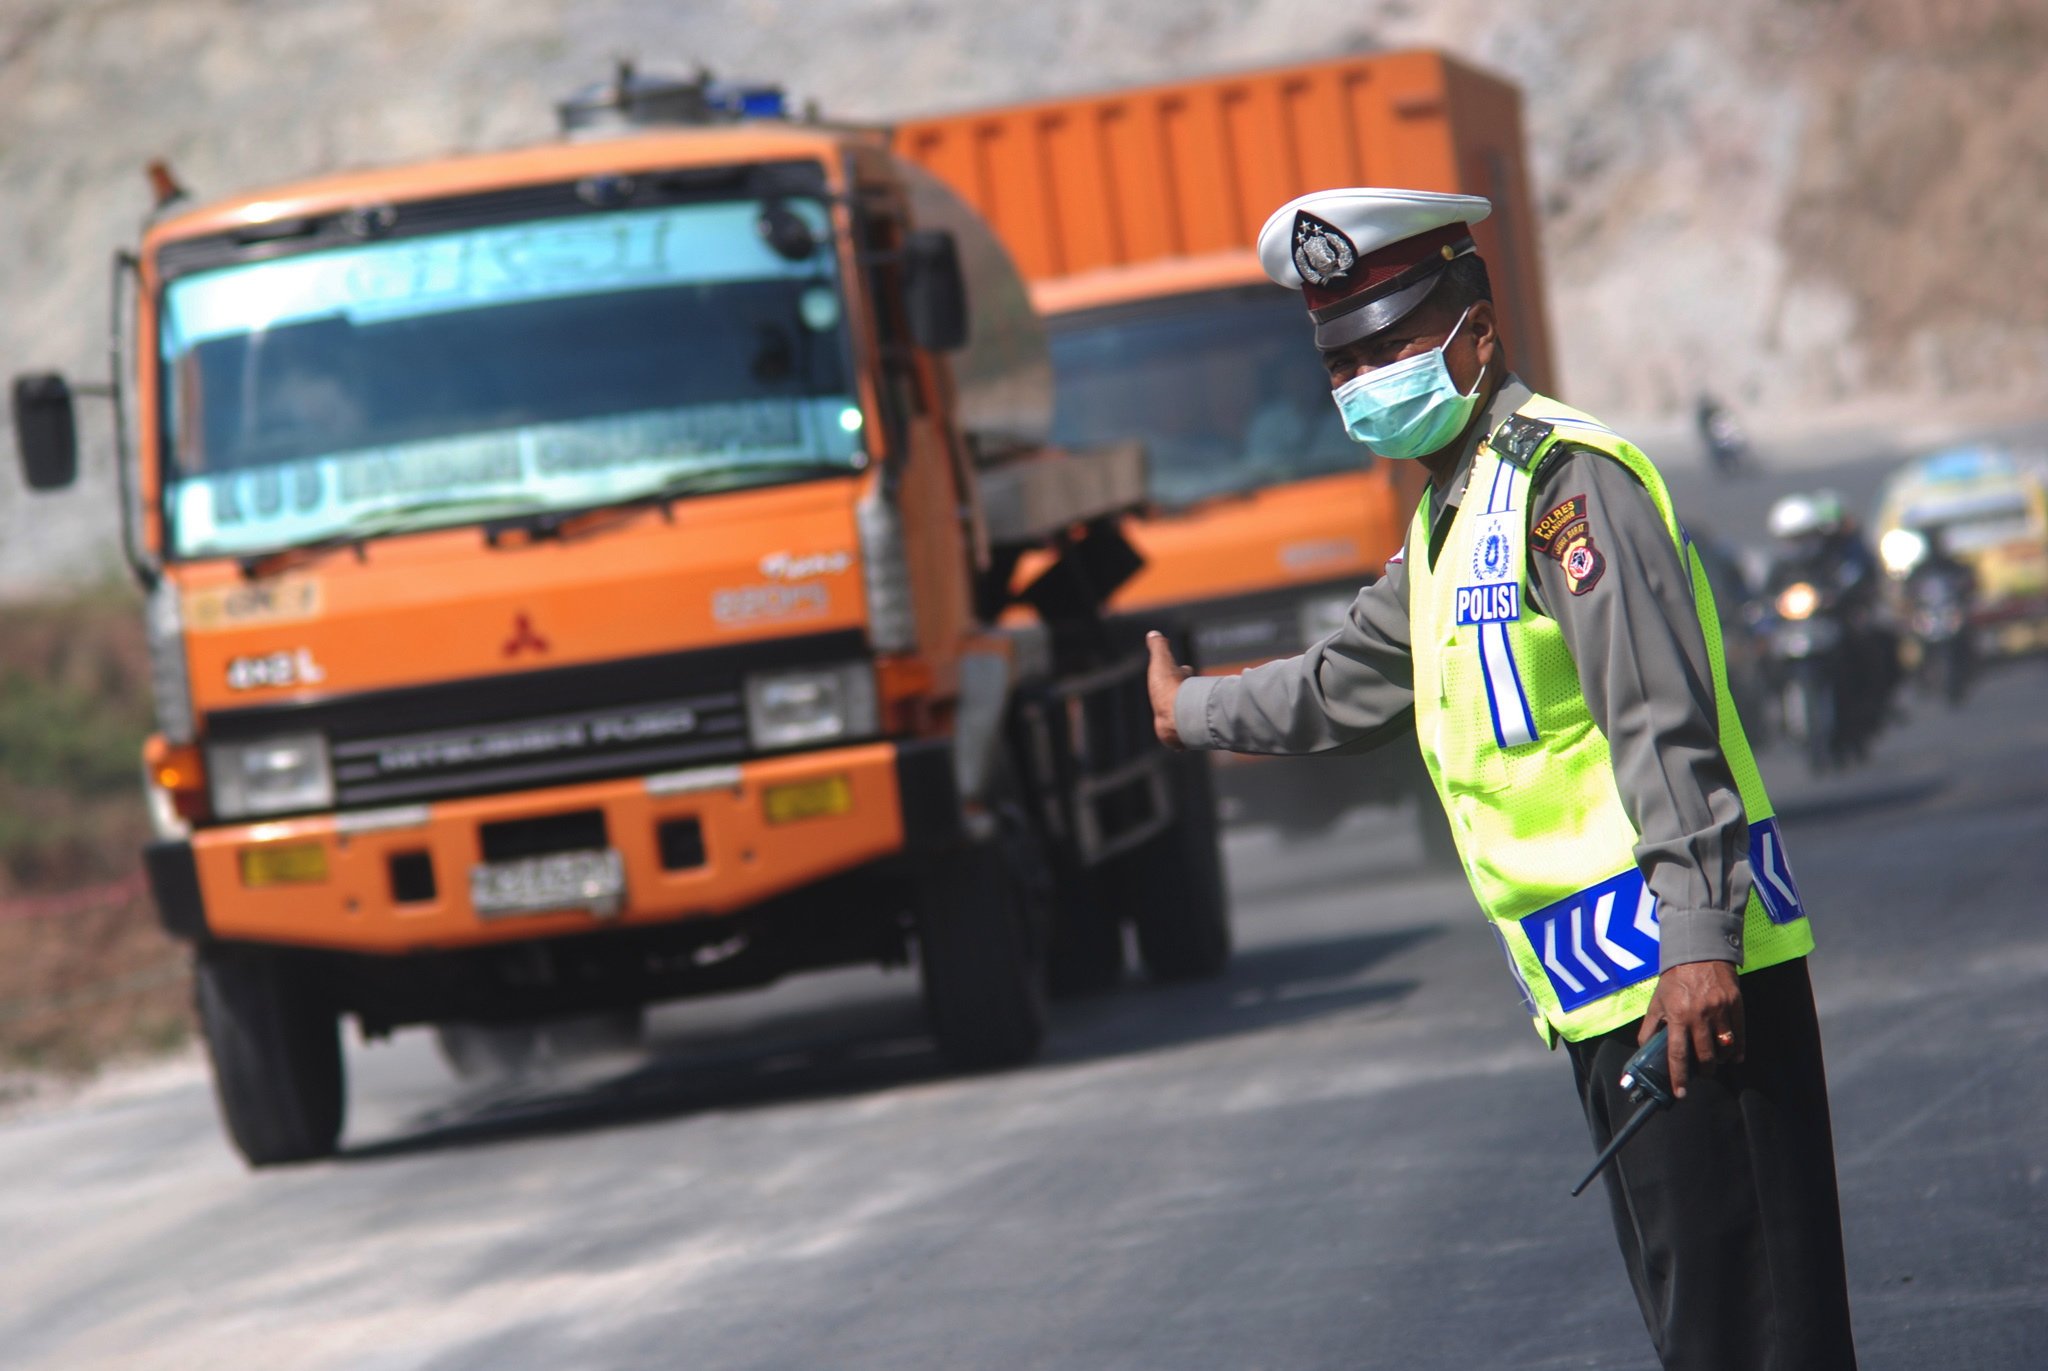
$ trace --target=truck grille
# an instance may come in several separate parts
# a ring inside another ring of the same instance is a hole
[[[861,633],[841,633],[361,694],[337,699],[219,711],[206,716],[207,736],[224,741],[252,739],[287,731],[320,730],[331,744],[338,808],[474,794],[623,776],[748,756],[741,683],[745,673],[848,660],[866,654]]]

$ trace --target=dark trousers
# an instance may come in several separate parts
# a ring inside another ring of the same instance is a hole
[[[1747,1045],[1745,1063],[1691,1074],[1686,1098],[1654,1117],[1604,1173],[1616,1234],[1649,1332],[1666,1371],[1853,1371],[1855,1360],[1849,1318],[1833,1147],[1820,1038],[1805,960],[1800,959],[1741,977]],[[1568,1046],[1594,1142],[1602,1147],[1635,1110],[1616,1081],[1637,1045],[1633,1026]]]

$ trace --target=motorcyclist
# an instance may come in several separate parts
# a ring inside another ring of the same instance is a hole
[[[1924,542],[1920,554],[1906,574],[1905,580],[1908,589],[1925,580],[1943,581],[1959,592],[1967,604],[1975,594],[1976,582],[1975,572],[1969,564],[1954,557],[1948,550],[1945,531],[1937,525],[1916,530]]]
[[[1823,490],[1781,499],[1771,509],[1767,524],[1781,547],[1767,580],[1767,594],[1775,597],[1792,585],[1804,582],[1820,591],[1822,608],[1842,626],[1845,674],[1836,693],[1844,747],[1860,756],[1884,720],[1900,673],[1897,636],[1885,620],[1879,563],[1835,491]]]
[[[1896,530],[1886,537],[1910,537],[1912,557],[1900,583],[1906,620],[1919,642],[1918,654],[1923,684],[1944,694],[1952,704],[1960,702],[1975,664],[1968,619],[1976,596],[1976,575],[1971,566],[1948,553],[1944,531],[1938,525],[1915,530]],[[1949,627],[1929,638],[1934,616],[1944,612],[1952,616]]]
[[[1732,416],[1718,398],[1703,390],[1696,399],[1695,419],[1701,442],[1709,458],[1717,470],[1727,474],[1744,463],[1749,456],[1747,440]]]

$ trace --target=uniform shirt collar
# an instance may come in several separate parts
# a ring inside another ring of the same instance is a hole
[[[1461,505],[1470,477],[1477,446],[1533,397],[1534,392],[1513,373],[1509,373],[1503,380],[1486,406],[1481,421],[1473,426],[1462,442],[1458,460],[1436,508],[1441,512],[1455,510]]]

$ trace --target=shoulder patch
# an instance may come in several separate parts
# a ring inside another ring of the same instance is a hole
[[[1585,493],[1578,493],[1559,503],[1531,523],[1528,542],[1533,550],[1562,560],[1563,553],[1575,541],[1589,541],[1588,503]]]
[[[1489,446],[1504,460],[1526,471],[1538,451],[1553,432],[1553,426],[1549,423],[1517,414],[1503,421],[1489,438]]]
[[[1567,579],[1567,587],[1570,594],[1577,596],[1585,595],[1598,583],[1604,570],[1604,557],[1589,541],[1577,544],[1567,552],[1562,560]]]

